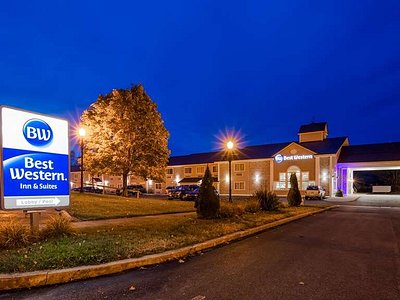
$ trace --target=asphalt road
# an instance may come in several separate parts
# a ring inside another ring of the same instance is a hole
[[[0,299],[199,299],[400,299],[400,208],[384,208],[343,206],[337,209],[300,220],[266,232],[190,258],[183,263],[173,262],[142,270],[135,270],[116,275],[56,286],[3,294]],[[135,286],[135,290],[129,291],[130,286]]]

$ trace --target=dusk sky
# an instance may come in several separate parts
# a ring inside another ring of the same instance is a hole
[[[114,88],[128,88],[131,84],[142,83],[152,99],[156,102],[171,136],[169,145],[173,155],[215,150],[218,133],[230,129],[240,131],[246,145],[251,145],[296,140],[299,127],[302,123],[328,121],[330,137],[349,136],[351,144],[400,141],[400,1],[343,0],[215,1],[51,1],[1,1],[0,14],[0,104],[68,118],[72,122],[78,120],[81,112],[94,102],[99,94],[106,94]]]

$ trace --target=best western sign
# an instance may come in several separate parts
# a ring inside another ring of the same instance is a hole
[[[274,158],[275,162],[280,163],[284,161],[289,161],[302,160],[313,159],[313,155],[292,155],[288,156],[280,154],[277,154]]]
[[[30,209],[69,206],[69,158],[68,121],[7,107],[1,107],[1,209]]]

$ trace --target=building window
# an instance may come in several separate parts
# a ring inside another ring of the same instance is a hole
[[[238,181],[240,182],[235,182],[234,185],[234,189],[237,190],[243,190],[245,189],[245,185],[244,181]]]
[[[213,166],[212,168],[212,172],[215,173],[219,172],[218,171],[218,166]]]
[[[244,171],[244,163],[235,163],[234,166],[234,171],[236,172],[240,172]]]
[[[169,175],[173,174],[173,169],[171,168],[167,168],[166,173]]]
[[[187,174],[191,174],[192,172],[192,168],[188,167],[189,168],[184,168],[184,173]]]
[[[204,174],[205,172],[205,167],[203,166],[199,167],[197,167],[197,174]]]
[[[155,188],[156,190],[160,190],[162,187],[161,188],[161,183],[155,183]]]

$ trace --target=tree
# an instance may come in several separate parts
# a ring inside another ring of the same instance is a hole
[[[287,198],[287,199],[289,206],[300,206],[300,205],[302,201],[301,193],[300,193],[298,185],[297,177],[295,173],[292,173],[290,177],[290,182],[291,186],[288,193]]]
[[[85,150],[84,161],[85,169],[94,174],[107,174],[122,175],[123,183],[123,195],[127,197],[127,179],[130,174],[138,176],[144,179],[164,180],[165,170],[169,157],[168,142],[169,134],[164,125],[161,115],[157,110],[157,106],[146,93],[142,85],[136,85],[128,89],[115,89],[107,95],[102,95],[81,115],[81,126],[85,127],[87,132],[84,142]]]
[[[213,184],[213,179],[210,171],[208,166],[207,166],[201,185],[200,184],[199,196],[195,206],[197,210],[197,213],[200,218],[205,218],[210,219],[218,217],[219,207],[220,209],[220,203],[219,198],[215,191]]]

